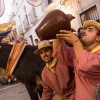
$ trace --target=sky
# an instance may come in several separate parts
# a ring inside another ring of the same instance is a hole
[[[9,16],[11,12],[12,8],[11,3],[12,5],[13,0],[4,0],[5,8],[4,14],[0,17],[0,24],[7,22],[8,22]]]

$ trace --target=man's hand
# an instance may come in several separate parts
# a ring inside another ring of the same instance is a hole
[[[60,33],[56,35],[58,39],[62,39],[67,41],[73,45],[74,45],[74,42],[75,44],[76,40],[80,40],[78,38],[73,32],[65,30],[60,30]]]

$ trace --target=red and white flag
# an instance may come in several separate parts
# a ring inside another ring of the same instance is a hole
[[[33,6],[37,6],[36,7],[41,5],[43,1],[44,0],[27,0],[28,3]]]
[[[0,0],[0,18],[3,14],[5,9],[4,0]]]

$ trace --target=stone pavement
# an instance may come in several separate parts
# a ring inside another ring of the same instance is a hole
[[[28,93],[26,89],[22,84],[18,83],[18,84],[11,85],[6,87],[0,88],[0,100],[30,100],[29,94]]]

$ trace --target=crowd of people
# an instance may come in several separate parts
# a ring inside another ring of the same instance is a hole
[[[66,30],[60,30],[59,34],[56,35],[57,39],[55,39],[54,38],[53,43],[52,47],[48,41],[41,41],[38,46],[38,50],[34,51],[35,54],[39,54],[41,58],[46,64],[42,72],[42,79],[43,91],[42,95],[41,100],[100,100],[100,76],[100,23],[97,22],[93,20],[87,20],[83,25],[83,27],[80,27],[78,30],[78,34],[72,34],[75,32]],[[73,45],[71,46],[67,46],[65,41],[66,41]]]

